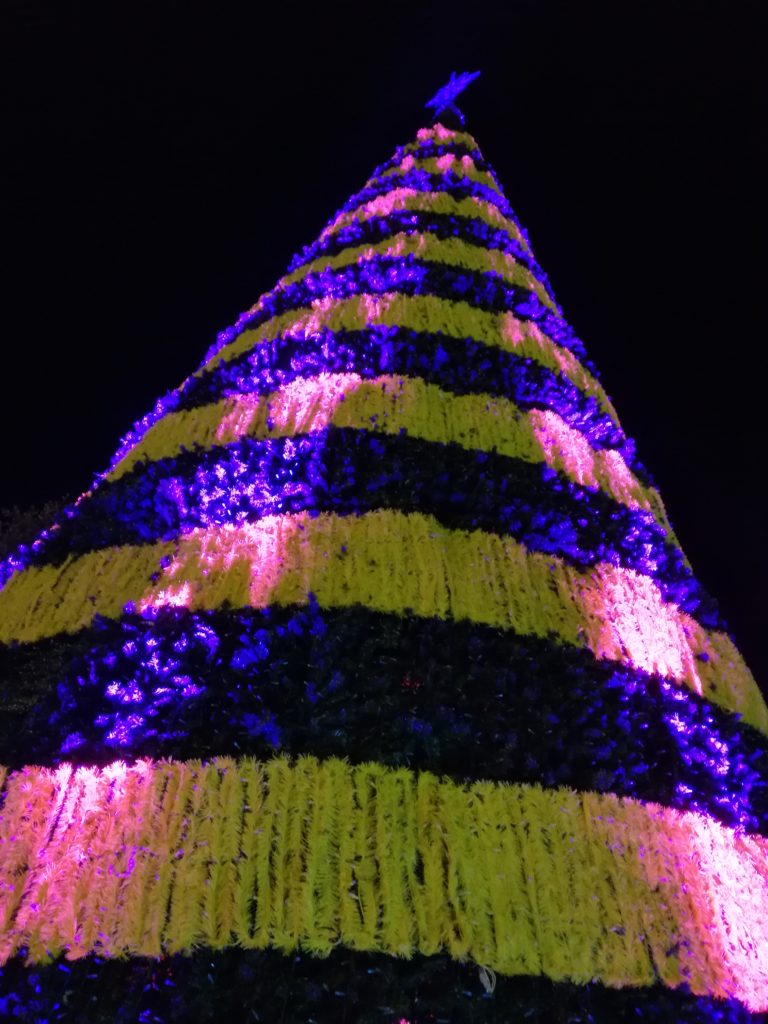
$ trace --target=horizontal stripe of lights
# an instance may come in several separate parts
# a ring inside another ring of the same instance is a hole
[[[355,210],[364,203],[395,188],[412,188],[418,191],[446,191],[459,198],[475,197],[497,207],[501,214],[509,219],[511,209],[505,197],[494,187],[452,171],[442,171],[431,173],[425,170],[414,169],[392,176],[387,176],[371,183],[352,196],[341,209],[345,211]]]
[[[507,232],[511,241],[523,246],[521,233],[515,224],[501,213],[497,207],[475,197],[456,197],[445,192],[420,191],[414,188],[397,187],[390,191],[367,200],[354,209],[341,211],[320,234],[319,240],[323,241],[335,235],[345,227],[373,218],[387,217],[396,212],[416,211],[463,217],[481,222],[490,227]]]
[[[624,437],[605,413],[600,410],[593,396],[586,396],[563,376],[530,359],[525,353],[536,349],[542,361],[557,364],[558,350],[550,352],[546,340],[529,331],[523,334],[514,318],[505,323],[515,351],[440,334],[427,334],[381,324],[359,331],[313,329],[313,322],[295,320],[285,333],[255,342],[247,351],[227,361],[219,361],[211,371],[189,377],[179,389],[166,395],[124,438],[107,473],[97,478],[102,481],[127,456],[132,466],[143,437],[154,428],[163,431],[162,420],[173,410],[186,411],[214,402],[222,395],[251,396],[271,391],[276,383],[287,383],[316,376],[323,366],[345,371],[356,370],[364,377],[378,377],[382,371],[400,370],[431,381],[459,394],[485,394],[490,388],[511,394],[523,408],[532,405],[555,411],[597,451]],[[55,543],[60,524],[54,524],[27,549],[17,551],[0,563],[0,588],[13,573],[43,556],[52,539]],[[646,490],[659,525],[670,531],[656,491]],[[61,523],[78,515],[80,506],[90,498],[88,492],[61,516]],[[614,449],[610,457],[624,464],[633,451],[630,441],[624,441],[625,454]],[[345,305],[335,313],[351,312]],[[436,312],[428,303],[425,311]]]
[[[602,493],[581,487],[543,465],[490,452],[437,443],[397,431],[375,434],[370,430],[331,426],[303,435],[242,439],[202,451],[186,451],[174,458],[138,465],[118,482],[102,485],[37,553],[30,553],[30,565],[59,564],[66,558],[102,547],[167,540],[197,528],[254,522],[263,516],[289,512],[360,514],[384,507],[433,515],[443,526],[453,529],[481,529],[518,539],[530,551],[548,552],[582,568],[603,561],[644,574],[655,581],[665,601],[673,602],[703,625],[716,628],[724,627],[713,601],[696,580],[679,549],[667,541],[666,532],[646,510],[617,505]]]
[[[410,152],[418,149],[425,144],[440,143],[461,145],[474,150],[478,149],[477,143],[471,134],[463,131],[451,129],[438,122],[431,126],[418,129],[416,136],[416,140],[400,148],[405,152]]]
[[[412,256],[422,260],[441,263],[448,267],[463,268],[478,273],[493,273],[507,283],[534,292],[543,304],[555,310],[554,304],[546,291],[526,267],[515,261],[513,257],[500,250],[470,245],[458,238],[440,238],[427,232],[419,233],[404,233],[394,235],[379,242],[358,246],[351,246],[332,256],[323,255],[282,278],[276,287],[283,288],[296,283],[308,276],[329,269],[336,269],[354,264],[360,265],[376,256],[392,258]]]
[[[597,659],[607,659],[675,679],[767,733],[768,709],[752,676],[727,634],[705,630],[688,615],[664,601],[657,586],[647,577],[602,562],[582,573],[551,555],[531,553],[514,540],[479,531],[446,530],[433,517],[386,510],[346,517],[306,514],[270,516],[250,525],[197,530],[178,540],[137,547],[107,548],[83,555],[58,567],[31,567],[11,578],[0,594],[0,642],[28,642],[89,626],[96,614],[116,619],[128,603],[143,609],[169,605],[212,610],[227,602],[235,608],[306,602],[312,592],[324,608],[362,606],[385,612],[470,621],[535,636],[557,636],[565,643],[590,649]]]
[[[450,172],[461,178],[465,178],[482,184],[496,192],[503,198],[503,193],[494,177],[486,170],[478,168],[470,154],[459,155],[449,152],[437,157],[411,153],[404,156],[397,165],[386,170],[377,178],[372,178],[368,184],[372,186],[376,181],[392,176],[401,175],[415,170],[433,174],[445,174]]]
[[[485,782],[458,784],[427,773],[304,757],[263,762],[218,758],[212,762],[114,763],[104,768],[26,768],[5,779],[0,839],[0,959],[6,960],[24,947],[32,964],[58,956],[151,956],[234,945],[327,955],[336,945],[403,956],[446,952],[456,960],[472,960],[502,974],[543,974],[556,981],[600,982],[609,986],[685,986],[696,995],[739,999],[750,1011],[768,1011],[768,980],[763,953],[768,946],[768,840],[736,833],[703,816],[613,796]]]
[[[577,343],[566,322],[539,299],[538,295],[527,287],[508,284],[496,273],[485,273],[416,258],[413,254],[399,257],[374,255],[350,265],[307,274],[295,283],[282,286],[267,294],[231,328],[218,336],[217,349],[222,348],[248,327],[256,327],[289,311],[310,306],[317,301],[338,300],[357,295],[383,295],[393,292],[408,296],[431,295],[494,313],[512,312],[523,320],[537,323],[543,332],[558,344],[574,352],[577,356],[584,355],[582,346]]]
[[[432,216],[459,218],[467,225],[472,225],[474,236],[484,231],[493,241],[492,246],[508,251],[529,268],[555,302],[554,293],[547,274],[532,254],[526,233],[517,222],[502,214],[497,207],[476,197],[456,197],[446,192],[420,191],[416,189],[398,187],[362,203],[354,210],[341,210],[323,230],[314,244],[305,247],[293,257],[289,269],[293,270],[326,249],[330,245],[343,239],[347,233],[354,238],[355,229],[374,219],[380,220],[410,213]]]
[[[476,146],[472,146],[462,141],[437,141],[435,138],[398,147],[392,157],[375,168],[371,175],[372,179],[379,177],[392,167],[398,166],[405,156],[410,155],[417,159],[443,156],[447,154],[452,154],[459,158],[465,155],[470,156],[478,168],[491,173],[490,165],[484,159]]]
[[[768,835],[768,738],[690,690],[630,668],[595,660],[590,653],[549,638],[523,637],[486,626],[379,613],[358,606],[328,610],[311,601],[307,605],[197,612],[168,607],[99,621],[86,631],[12,648],[4,653],[5,714],[0,723],[5,762],[15,768],[32,763],[50,765],[75,757],[80,764],[102,765],[118,757],[185,758],[217,755],[223,749],[261,758],[280,753],[346,757],[357,763],[365,759],[463,777],[469,764],[475,778],[615,793],[709,815],[727,825]]]
[[[455,395],[421,379],[389,374],[366,380],[357,373],[323,373],[298,379],[267,394],[237,394],[209,405],[170,413],[149,429],[139,444],[118,464],[107,479],[117,480],[143,459],[154,461],[179,454],[181,447],[206,449],[248,437],[259,438],[301,435],[337,426],[394,434],[404,432],[427,441],[458,444],[467,449],[489,451],[535,463],[542,462],[580,485],[601,490],[628,508],[656,509],[658,493],[639,482],[617,450],[594,450],[582,433],[567,424],[556,412],[537,408],[526,412],[508,399],[486,395]]]
[[[430,295],[404,295],[395,291],[381,294],[366,294],[343,297],[330,297],[314,300],[309,306],[276,315],[257,327],[245,330],[203,364],[198,373],[210,369],[222,361],[229,361],[259,342],[284,336],[297,342],[324,329],[335,331],[357,331],[369,327],[384,326],[429,333],[441,333],[451,338],[470,339],[484,345],[509,351],[559,372],[587,395],[594,398],[617,425],[617,418],[601,385],[571,352],[554,342],[534,322],[522,320],[510,312],[496,313],[473,307],[467,303]]]
[[[545,343],[539,348],[537,339],[529,334],[520,338],[520,346],[492,346],[466,338],[457,338],[441,332],[431,333],[377,323],[357,330],[332,330],[325,326],[306,332],[298,325],[275,337],[257,340],[245,351],[184,382],[181,388],[167,397],[163,407],[151,418],[155,423],[166,409],[188,410],[213,403],[226,396],[263,394],[296,380],[310,378],[324,372],[358,373],[367,380],[386,373],[421,379],[455,395],[488,395],[508,399],[523,409],[551,410],[582,435],[595,450],[611,449],[636,466],[633,446],[593,394],[585,394],[559,370],[543,364],[558,364]],[[532,359],[528,353],[537,349],[538,360]]]

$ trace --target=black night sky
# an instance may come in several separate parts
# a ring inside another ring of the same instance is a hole
[[[718,599],[740,646],[765,690],[768,686],[764,601],[768,536],[761,498],[765,373],[758,364],[764,339],[765,224],[759,216],[766,171],[765,3],[580,4],[525,0],[478,4],[400,2],[315,4],[307,14],[293,4],[235,6],[164,2],[93,5],[14,0],[0,16],[0,46],[4,52],[2,221],[4,313],[1,506],[34,504],[85,490],[131,424],[198,365],[212,338],[277,281],[295,251],[313,240],[334,212],[394,150],[430,120],[422,105],[454,70],[483,70],[463,99],[468,128],[491,161],[570,322],[583,340],[641,456],[659,485],[673,523],[697,574]]]

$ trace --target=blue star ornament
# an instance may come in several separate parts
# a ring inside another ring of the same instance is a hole
[[[481,72],[463,72],[459,74],[452,72],[449,81],[425,104],[426,108],[431,109],[436,118],[446,110],[452,113],[458,118],[460,125],[464,124],[464,116],[455,103],[456,99],[472,81],[479,76]]]

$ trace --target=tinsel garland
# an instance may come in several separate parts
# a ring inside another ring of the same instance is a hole
[[[392,157],[377,166],[372,172],[370,177],[374,179],[380,177],[385,173],[398,167],[405,157],[410,156],[419,159],[432,159],[448,155],[459,159],[464,156],[471,158],[477,170],[495,178],[491,165],[485,160],[476,144],[466,135],[463,139],[455,139],[440,141],[436,137],[398,147]]]
[[[465,154],[446,153],[441,156],[433,156],[417,150],[404,156],[399,163],[370,178],[367,184],[371,184],[389,176],[401,175],[412,170],[423,171],[432,174],[444,174],[450,172],[469,180],[482,184],[495,191],[503,198],[503,190],[493,174],[486,169],[477,165],[471,155]]]
[[[255,343],[241,355],[218,361],[211,370],[192,376],[181,387],[165,396],[124,438],[108,470],[96,483],[113,474],[127,458],[129,465],[142,455],[141,442],[154,431],[164,431],[169,414],[204,405],[227,393],[261,394],[278,384],[285,384],[319,373],[322,368],[352,370],[366,379],[388,371],[409,372],[458,394],[509,392],[522,409],[537,407],[556,411],[567,425],[580,431],[596,450],[613,445],[619,459],[632,465],[634,475],[648,476],[634,457],[634,449],[607,412],[603,411],[593,395],[586,396],[566,377],[522,356],[469,340],[462,340],[440,334],[430,334],[381,324],[364,331],[317,329],[303,340],[300,357],[296,353],[296,337],[284,334]],[[0,588],[14,572],[21,570],[56,531],[56,526],[42,533],[39,541],[0,562]],[[346,301],[333,308],[330,322],[344,322],[344,313],[351,312],[353,321],[359,316],[356,307],[349,311]],[[429,319],[437,310],[429,303],[414,311],[413,298],[406,308]],[[659,521],[668,529],[657,494],[649,496]],[[547,349],[533,343],[539,359],[547,360]],[[455,362],[462,357],[467,361],[460,370]],[[75,512],[70,508],[61,521]],[[568,370],[575,377],[575,368]]]
[[[111,471],[153,425],[196,391],[196,383],[252,350],[269,387],[276,382],[270,371],[273,358],[268,342],[283,347],[287,366],[294,377],[335,367],[324,365],[325,348],[316,344],[330,333],[329,360],[334,358],[333,338],[339,335],[357,337],[377,366],[376,373],[399,369],[377,355],[379,345],[390,358],[407,342],[424,341],[433,358],[421,353],[415,366],[406,354],[400,372],[424,375],[441,370],[451,357],[466,347],[468,378],[483,376],[474,389],[498,393],[499,387],[517,401],[553,407],[567,419],[569,408],[574,408],[573,424],[586,432],[592,444],[620,448],[637,473],[644,470],[635,459],[633,443],[625,437],[605,393],[590,372],[536,328],[507,314],[501,316],[430,296],[405,296],[394,293],[379,297],[368,295],[326,302],[274,318],[254,331],[245,317],[210,350],[202,368],[180,387],[162,398],[122,441],[110,467]],[[461,369],[445,367],[445,375],[461,381]],[[550,368],[551,374],[537,375],[538,365]],[[493,382],[493,368],[501,372],[501,381]]]
[[[396,174],[386,174],[370,180],[363,189],[354,194],[345,202],[336,215],[353,211],[374,199],[396,188],[407,188],[422,192],[447,192],[457,199],[468,198],[478,199],[496,208],[505,219],[512,219],[512,208],[496,187],[451,170],[432,172],[416,168]]]
[[[497,207],[472,197],[456,197],[445,191],[431,193],[405,187],[398,187],[380,196],[371,199],[352,210],[340,211],[323,229],[317,241],[322,244],[345,230],[370,219],[386,217],[400,213],[415,212],[459,217],[468,222],[476,223],[478,227],[498,231],[515,247],[515,253],[545,287],[548,293],[553,293],[544,273],[534,259],[524,239],[524,234],[513,221],[501,214]],[[304,254],[312,249],[308,246],[301,250],[294,258],[295,263],[291,269],[304,262]]]
[[[320,372],[290,380],[273,389],[234,393],[204,405],[178,406],[153,425],[105,478],[108,483],[119,479],[142,462],[175,456],[186,450],[205,449],[244,437],[258,438],[296,436],[317,432],[331,425],[388,434],[405,434],[427,441],[458,444],[464,449],[498,453],[532,463],[543,463],[582,486],[601,491],[628,508],[642,508],[651,512],[668,534],[670,530],[657,492],[639,481],[618,451],[592,447],[584,435],[551,409],[523,409],[509,399],[484,393],[455,394],[421,378],[390,374],[367,376],[357,372]]]
[[[371,218],[387,216],[396,212],[415,211],[460,216],[501,231],[515,244],[520,247],[520,255],[540,281],[545,281],[545,276],[535,262],[523,231],[517,223],[502,214],[496,206],[473,197],[452,195],[449,191],[431,192],[398,186],[382,195],[371,198],[354,208],[340,211],[330,220],[320,234],[319,241],[329,239],[340,231]],[[301,262],[305,251],[301,250],[294,258]]]
[[[389,175],[370,182],[365,188],[351,197],[338,212],[332,223],[336,222],[343,214],[353,212],[368,203],[395,190],[406,189],[426,193],[446,193],[458,200],[469,198],[479,200],[497,209],[504,220],[514,221],[514,215],[507,201],[496,189],[449,171],[435,174],[420,170],[413,170],[397,175]],[[548,320],[548,328],[555,332],[554,336],[560,343],[573,350],[580,356],[586,357],[584,346],[571,327],[561,318]],[[530,248],[526,233],[521,230],[521,237],[530,253]],[[542,283],[549,285],[545,275],[541,275]]]

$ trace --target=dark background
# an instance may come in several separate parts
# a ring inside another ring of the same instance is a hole
[[[718,597],[736,638],[765,689],[768,685],[763,592],[768,581],[763,481],[764,218],[766,90],[764,3],[562,4],[548,2],[324,4],[305,12],[294,4],[250,4],[246,12],[214,3],[15,3],[5,3],[0,28],[4,73],[1,220],[4,249],[0,506],[25,506],[81,492],[107,464],[122,433],[198,365],[213,336],[275,283],[295,251],[311,241],[346,198],[430,117],[422,106],[454,70],[483,70],[463,98],[468,127],[493,165],[570,322],[585,342],[640,456],[655,476],[682,544],[704,584]]]

